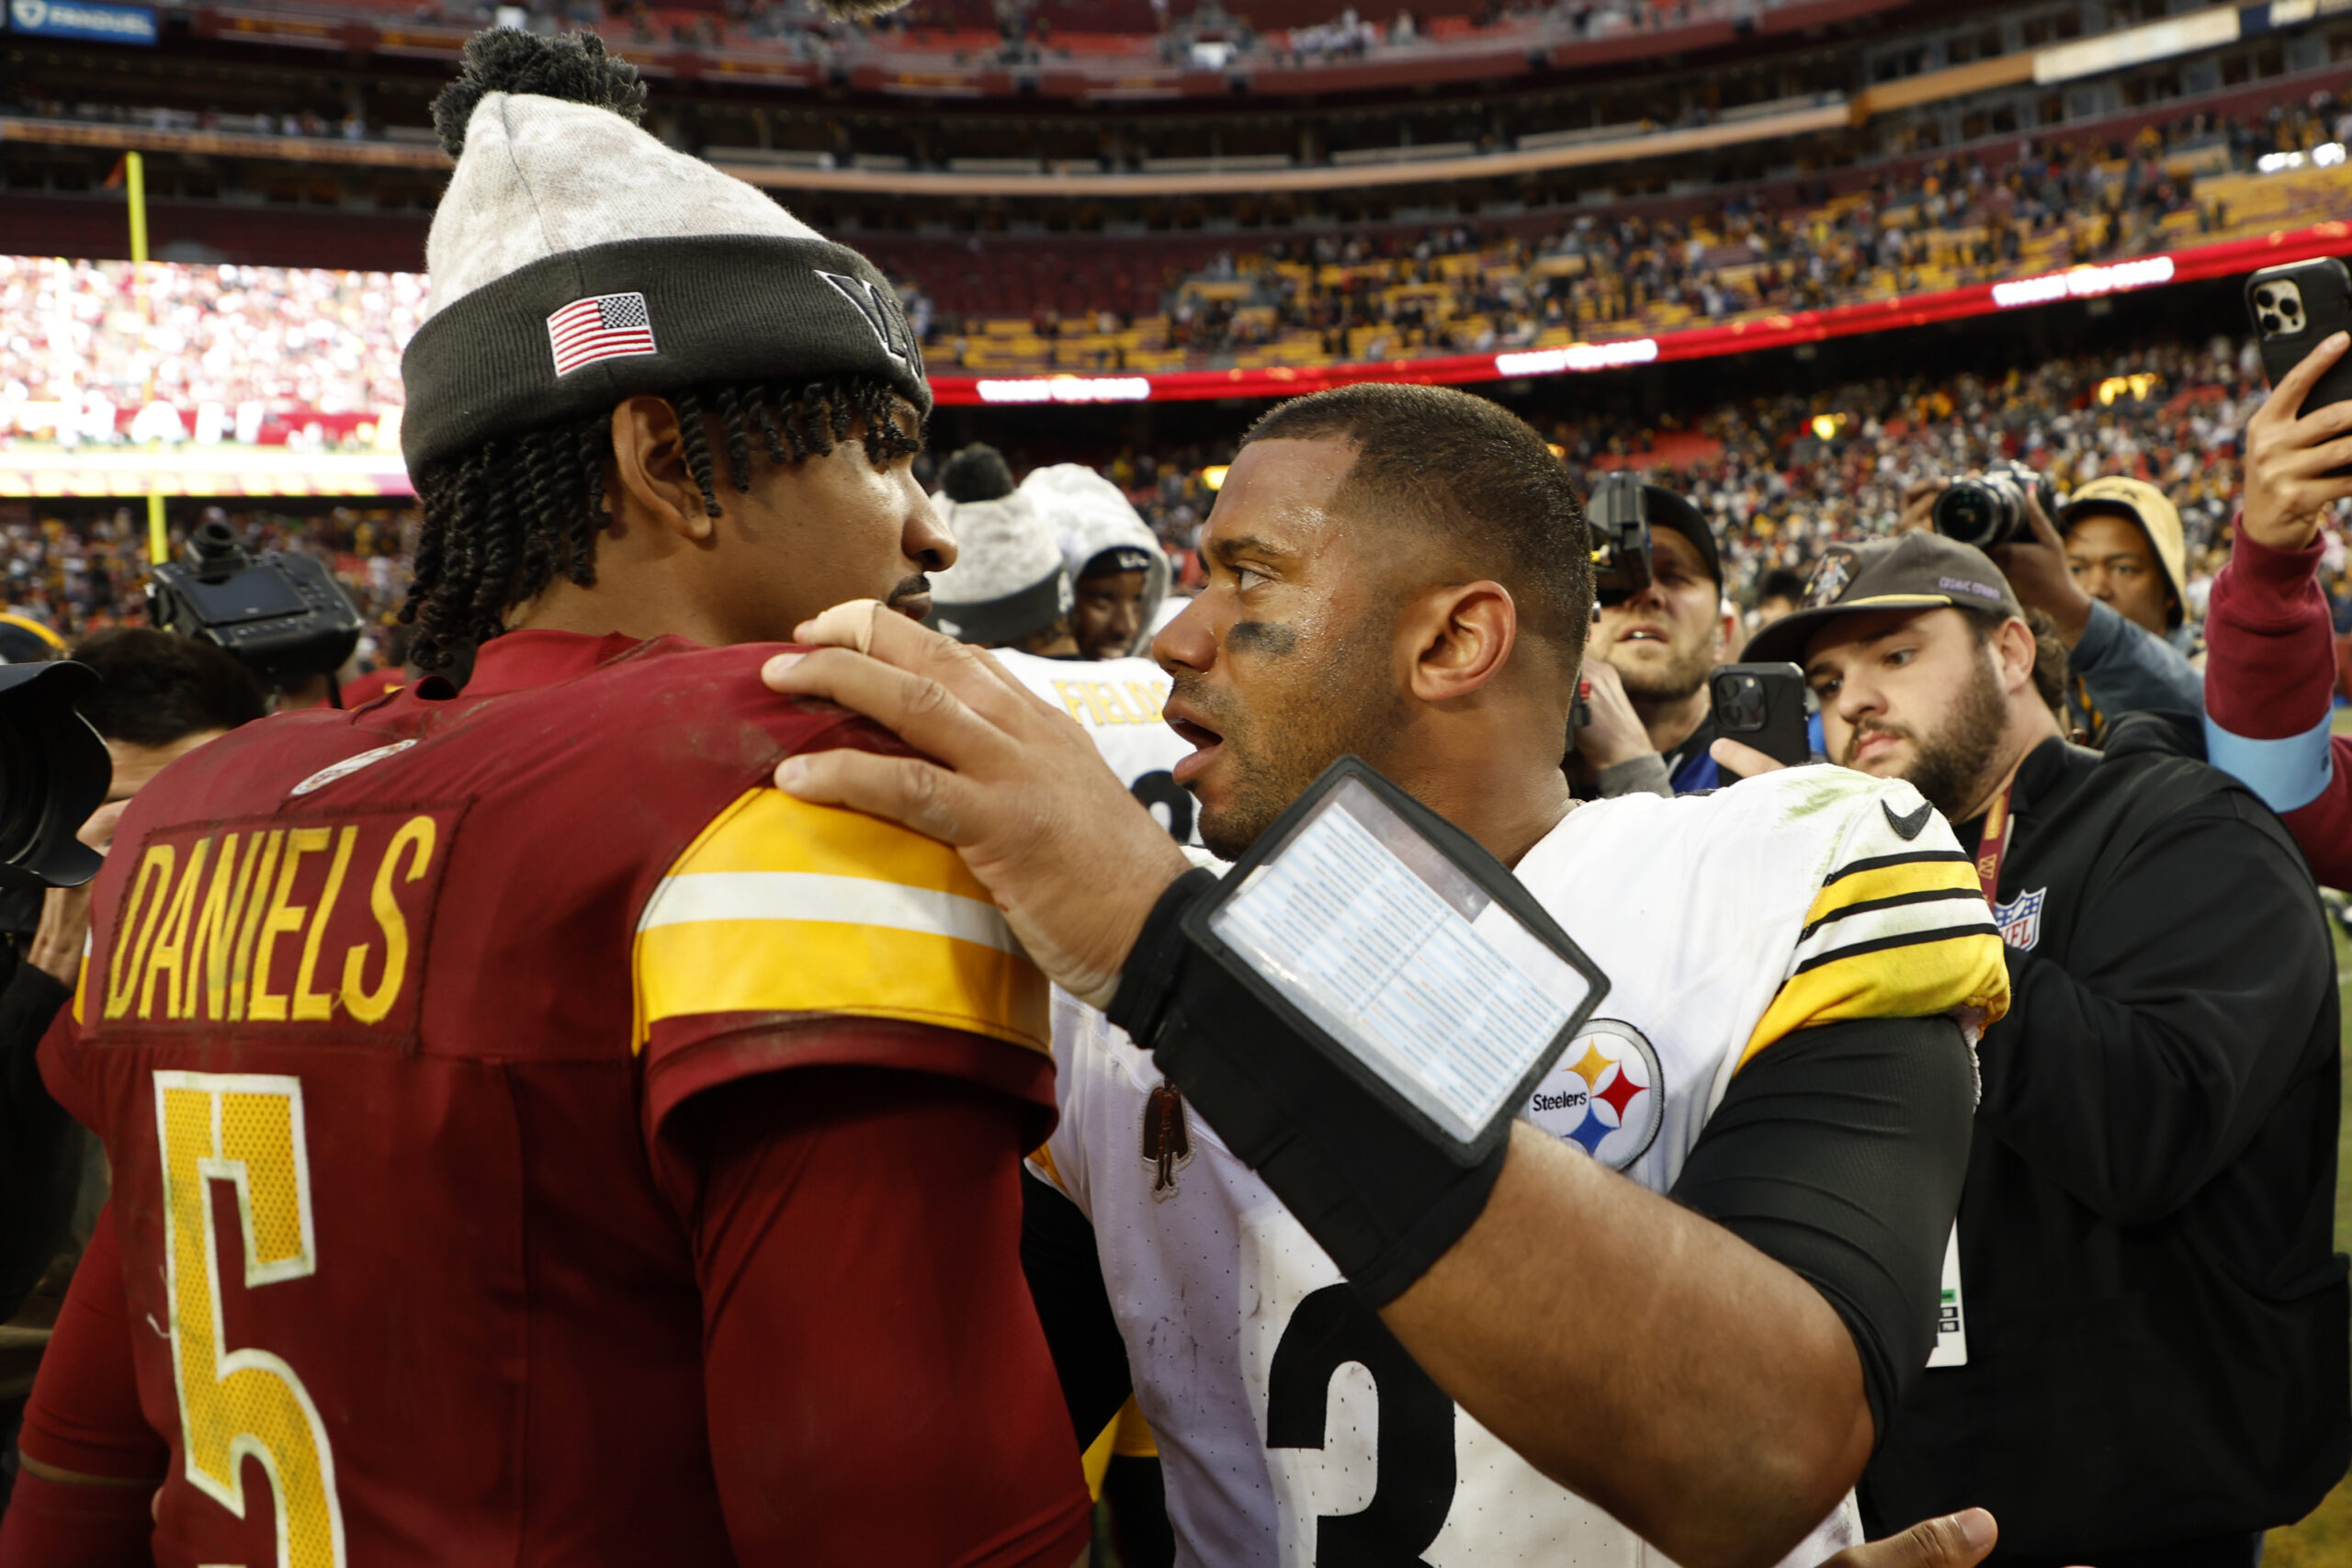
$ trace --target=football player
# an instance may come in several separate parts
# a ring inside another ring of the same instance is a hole
[[[1062,464],[1034,469],[1021,485],[1057,533],[1074,592],[1071,621],[1080,658],[1098,660],[1120,660],[1147,652],[1149,630],[1169,591],[1171,565],[1148,525],[1114,483],[1084,465]]]
[[[1645,1542],[1686,1565],[1815,1562],[1857,1539],[1849,1491],[1887,1415],[1927,1362],[1973,1101],[1966,1032],[2007,1006],[2002,953],[1965,856],[1915,790],[1837,769],[1798,769],[1690,799],[1633,795],[1572,808],[1557,755],[1591,598],[1578,503],[1538,435],[1494,404],[1441,389],[1364,385],[1284,404],[1258,423],[1229,472],[1203,542],[1210,586],[1154,645],[1175,679],[1168,716],[1198,749],[1176,772],[1199,800],[1207,846],[1239,854],[1336,756],[1358,752],[1499,856],[1612,980],[1605,1004],[1532,1094],[1503,1153],[1469,1173],[1440,1169],[1342,1092],[1329,1108],[1283,1086],[1327,1082],[1297,1051],[1261,1075],[1216,1053],[1217,1022],[1164,1021],[1152,1039],[1192,1029],[1185,1086],[1079,998],[1136,1016],[1120,975],[1131,948],[1164,942],[1193,879],[1078,762],[1081,739],[979,660],[858,612],[833,612],[816,637],[866,645],[776,661],[770,684],[874,714],[947,765],[831,751],[789,760],[778,782],[809,801],[849,802],[956,841],[1044,964],[1075,994],[1057,1004],[1064,1122],[1037,1160],[1028,1256],[1078,1428],[1090,1431],[1132,1386],[1159,1438],[1183,1561],[1207,1563],[1645,1562]]]
[[[1198,844],[1193,798],[1173,780],[1172,767],[1193,749],[1163,723],[1162,707],[1170,688],[1169,676],[1148,659],[1126,657],[1092,660],[1082,654],[1072,628],[1073,594],[1065,558],[1046,508],[1060,504],[1060,491],[1051,483],[1009,491],[990,500],[935,502],[958,546],[957,564],[934,579],[931,626],[964,642],[994,649],[1000,664],[1042,699],[1064,710],[1087,731],[1106,763],[1181,842]]]
[[[876,819],[795,801],[765,784],[777,758],[813,742],[892,743],[834,707],[774,702],[757,680],[758,643],[843,594],[874,594],[915,615],[954,548],[910,472],[929,390],[891,289],[866,260],[634,126],[643,90],[591,37],[505,30],[478,37],[435,117],[457,166],[430,238],[435,310],[406,350],[406,453],[426,514],[412,601],[420,665],[436,669],[460,639],[484,644],[466,690],[428,679],[354,712],[308,712],[247,727],[172,767],[127,812],[96,890],[80,1032],[46,1064],[61,1098],[104,1137],[114,1172],[112,1228],[140,1406],[170,1446],[153,1537],[159,1564],[954,1563],[1068,1566],[1086,1549],[1088,1506],[1066,1413],[1019,1268],[1020,1158],[1053,1121],[1045,983],[951,851]]]

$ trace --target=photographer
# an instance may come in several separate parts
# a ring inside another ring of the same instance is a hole
[[[2301,1518],[2344,1472],[2352,1446],[2344,1266],[2331,1246],[2338,1114],[2337,1003],[2326,929],[2300,857],[2273,817],[2220,772],[2167,752],[2172,728],[2152,716],[2119,719],[2104,756],[2065,743],[2049,710],[2063,661],[1984,555],[1939,534],[1917,533],[1832,555],[1810,606],[1748,644],[1747,659],[1797,659],[1821,698],[1831,756],[1865,773],[1908,778],[1956,827],[2006,940],[2014,1007],[1979,1043],[1983,1090],[1959,1219],[1945,1346],[1880,1447],[1863,1489],[1867,1515],[1905,1520],[1964,1502],[1992,1508],[2015,1560],[2155,1568],[2249,1563],[2262,1530]]]
[[[74,994],[85,950],[91,888],[88,885],[46,892],[37,933],[0,994],[0,1312],[16,1328],[6,1384],[15,1391],[0,1410],[15,1475],[14,1435],[20,1406],[106,1183],[95,1146],[50,1096],[36,1064],[37,1048]],[[95,633],[75,650],[75,659],[97,672],[101,682],[77,706],[105,743],[114,773],[104,803],[81,829],[81,840],[103,852],[128,802],[172,762],[265,712],[261,689],[233,656],[210,645],[142,627]]]
[[[2109,719],[2137,710],[2192,716],[2201,711],[2201,677],[2188,660],[2194,635],[2185,627],[2182,532],[2177,510],[2156,487],[2136,479],[2109,476],[2084,485],[2058,510],[2064,534],[2048,513],[2054,498],[2047,480],[2021,465],[2009,464],[1961,481],[1940,480],[1915,494],[1905,517],[1983,547],[2007,577],[2021,606],[2050,615],[2073,677],[2066,694],[2074,723],[2098,745]]]
[[[2341,472],[2352,451],[2352,404],[2335,403],[2296,417],[2312,386],[2346,352],[2346,337],[2337,333],[2285,376],[2246,425],[2245,498],[2231,559],[2214,581],[2207,622],[2206,740],[2211,761],[2241,779],[2283,818],[2321,884],[2352,887],[2352,740],[2331,736],[2332,695],[2336,674],[2327,600],[2315,579],[2323,551],[2320,527],[2330,509],[2352,494],[2352,476]]]
[[[1585,669],[1591,720],[1572,731],[1577,795],[1606,797],[1634,792],[1668,795],[1712,789],[1727,781],[1708,751],[1718,732],[1713,719],[1707,677],[1724,660],[1736,622],[1724,601],[1719,550],[1712,530],[1693,504],[1664,488],[1645,482],[1639,488],[1648,528],[1649,582],[1628,596],[1612,599],[1605,591],[1587,644]]]

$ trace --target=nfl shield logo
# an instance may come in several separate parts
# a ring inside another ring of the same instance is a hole
[[[2024,893],[2007,904],[1996,904],[1993,909],[1994,919],[2006,944],[2020,951],[2031,950],[2038,943],[2043,905],[2047,887]]]

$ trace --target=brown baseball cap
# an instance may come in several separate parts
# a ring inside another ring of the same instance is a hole
[[[1859,546],[1835,545],[1816,563],[1800,608],[1759,631],[1742,652],[1743,662],[1803,662],[1807,643],[1826,621],[1844,615],[1951,607],[2022,620],[2025,614],[2003,574],[1980,549],[1924,529]]]

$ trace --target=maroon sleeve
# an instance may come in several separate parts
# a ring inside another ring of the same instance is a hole
[[[2326,722],[2332,707],[2336,662],[2329,606],[2314,575],[2324,548],[2318,540],[2302,551],[2280,551],[2249,536],[2240,524],[2234,530],[2232,558],[2213,581],[2205,629],[2208,655],[2205,685],[2208,721],[2228,734],[2264,743],[2302,736]],[[2332,776],[2316,798],[2280,814],[2323,886],[2352,886],[2352,737],[2332,739]]]
[[[119,1252],[109,1207],[102,1212],[60,1312],[24,1414],[18,1449],[30,1464],[19,1473],[0,1527],[0,1568],[151,1568],[152,1498],[169,1469],[170,1454],[164,1440],[145,1423],[139,1403]],[[34,1466],[93,1480],[78,1483],[45,1477]]]
[[[1020,1168],[1026,1110],[1020,1098],[936,1074],[858,1066],[812,1066],[719,1084],[673,1112],[662,1130],[695,1251],[705,1316],[706,1393],[714,1462],[729,1533],[743,1568],[836,1561],[1068,1568],[1088,1542],[1089,1503],[1068,1417],[1020,1266]]]
[[[2335,671],[2329,605],[2314,576],[2323,550],[2318,541],[2301,551],[2280,551],[2249,536],[2241,525],[2235,530],[2232,556],[2212,584],[2206,624],[2208,713],[2226,729],[2249,739],[2274,739],[2302,734],[2329,713]]]

